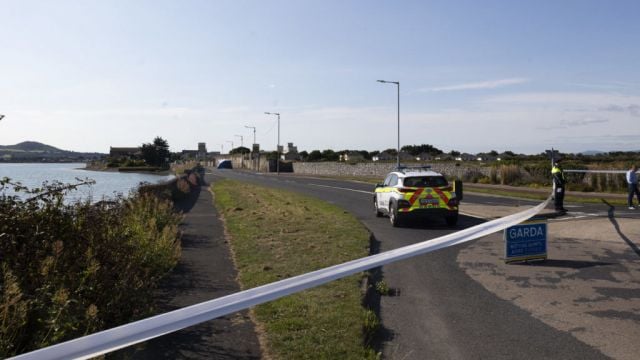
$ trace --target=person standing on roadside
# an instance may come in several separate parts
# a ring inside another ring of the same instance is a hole
[[[563,170],[560,164],[562,159],[557,159],[554,163],[551,173],[552,173],[554,188],[554,203],[556,212],[566,213],[568,210],[564,208],[563,204],[565,192],[565,187],[566,181]]]
[[[640,192],[638,188],[638,184],[637,167],[636,165],[632,165],[631,169],[626,173],[626,178],[628,185],[628,203],[629,209],[636,209],[633,205],[633,197],[635,193],[640,205]]]

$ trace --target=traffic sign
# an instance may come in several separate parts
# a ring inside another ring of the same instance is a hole
[[[539,260],[545,260],[547,257],[547,224],[545,219],[531,219],[520,224],[504,229],[505,249],[505,263],[518,261]]]

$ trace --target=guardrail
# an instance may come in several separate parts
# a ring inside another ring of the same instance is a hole
[[[362,258],[243,291],[134,322],[17,356],[11,359],[29,360],[58,359],[85,359],[95,357],[110,352],[213,319],[314,287],[363,271],[440,249],[464,243],[496,232],[517,224],[537,214],[549,204],[551,196],[542,203],[530,209],[468,228],[445,236]]]

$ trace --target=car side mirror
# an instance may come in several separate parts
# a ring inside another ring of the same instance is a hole
[[[455,180],[454,183],[454,192],[456,193],[456,197],[458,201],[462,201],[463,199],[463,186],[462,181],[458,180]]]

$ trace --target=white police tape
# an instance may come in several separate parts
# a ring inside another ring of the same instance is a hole
[[[134,322],[14,357],[13,359],[27,360],[58,359],[85,359],[97,356],[219,317],[242,310],[341,278],[386,264],[462,243],[488,235],[520,223],[535,215],[547,206],[551,198],[550,196],[546,201],[530,209],[468,228],[445,236],[362,258],[243,291]]]
[[[562,170],[566,173],[591,173],[610,174],[626,174],[628,170]]]

